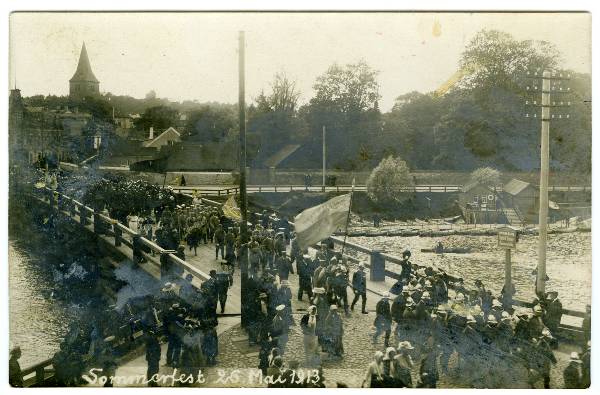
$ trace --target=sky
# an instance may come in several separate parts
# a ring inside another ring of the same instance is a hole
[[[502,30],[521,40],[544,40],[554,43],[563,56],[564,66],[579,72],[591,73],[591,15],[582,13],[224,13],[13,13],[10,18],[10,87],[16,84],[25,96],[40,94],[68,95],[68,81],[75,72],[82,42],[85,41],[94,74],[100,81],[100,91],[142,98],[151,90],[173,101],[191,100],[237,103],[238,94],[237,31],[246,31],[246,101],[251,102],[263,89],[268,92],[274,75],[281,71],[297,82],[303,104],[312,98],[315,78],[323,74],[331,64],[355,63],[362,59],[379,72],[381,110],[386,111],[392,107],[397,96],[413,91],[427,92],[437,89],[457,70],[461,53],[476,33],[483,29]]]

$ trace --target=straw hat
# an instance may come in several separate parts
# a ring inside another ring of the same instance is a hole
[[[582,363],[581,358],[580,360],[579,355],[578,353],[574,351],[575,352],[571,352],[570,357],[570,359],[569,359],[571,362]]]
[[[325,289],[321,287],[317,287],[313,289],[313,293],[318,294],[325,294]]]
[[[386,292],[382,294],[382,299],[389,299],[390,297],[390,293],[388,292]]]
[[[285,309],[285,305],[281,304],[276,307],[276,311],[283,311]]]
[[[409,341],[400,341],[398,345],[398,351],[405,350],[413,350],[414,348]]]
[[[338,306],[336,304],[332,304],[331,306],[330,304],[330,311],[336,311],[338,310]]]

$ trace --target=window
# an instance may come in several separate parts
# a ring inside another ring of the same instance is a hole
[[[475,195],[473,198],[474,199],[473,201],[476,205],[478,202],[478,196]]]
[[[481,202],[482,204],[486,204],[487,202],[487,197],[485,196],[481,196]]]

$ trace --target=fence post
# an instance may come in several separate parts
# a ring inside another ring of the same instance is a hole
[[[85,206],[79,206],[78,209],[78,211],[80,219],[80,223],[82,226],[86,226],[87,224],[87,211],[85,208]]]
[[[36,384],[41,385],[43,385],[45,380],[45,367],[43,366],[37,366],[35,370],[35,374]]]
[[[99,214],[94,208],[93,215],[93,232],[97,234],[99,234],[101,229],[100,224],[100,219]]]
[[[370,281],[385,281],[385,260],[380,251],[376,250],[372,250],[370,254]]]
[[[166,281],[168,278],[170,272],[170,268],[171,264],[170,265],[169,254],[173,251],[163,250],[160,254],[160,267],[161,281]]]
[[[135,265],[142,262],[143,258],[143,256],[141,250],[141,244],[140,240],[141,236],[139,234],[135,234],[133,235],[132,236],[132,249],[133,261]]]
[[[114,236],[114,245],[117,247],[121,246],[122,231],[118,225],[118,223],[114,223],[116,224],[113,224]]]
[[[70,210],[70,214],[71,218],[75,219],[76,213],[77,213],[76,208],[75,200],[73,198],[71,201]]]

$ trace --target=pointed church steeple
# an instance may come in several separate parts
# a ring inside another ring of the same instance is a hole
[[[93,96],[99,94],[99,82],[93,73],[87,52],[85,42],[83,42],[77,68],[73,76],[70,80],[70,96],[78,98],[82,98],[88,96]]]

